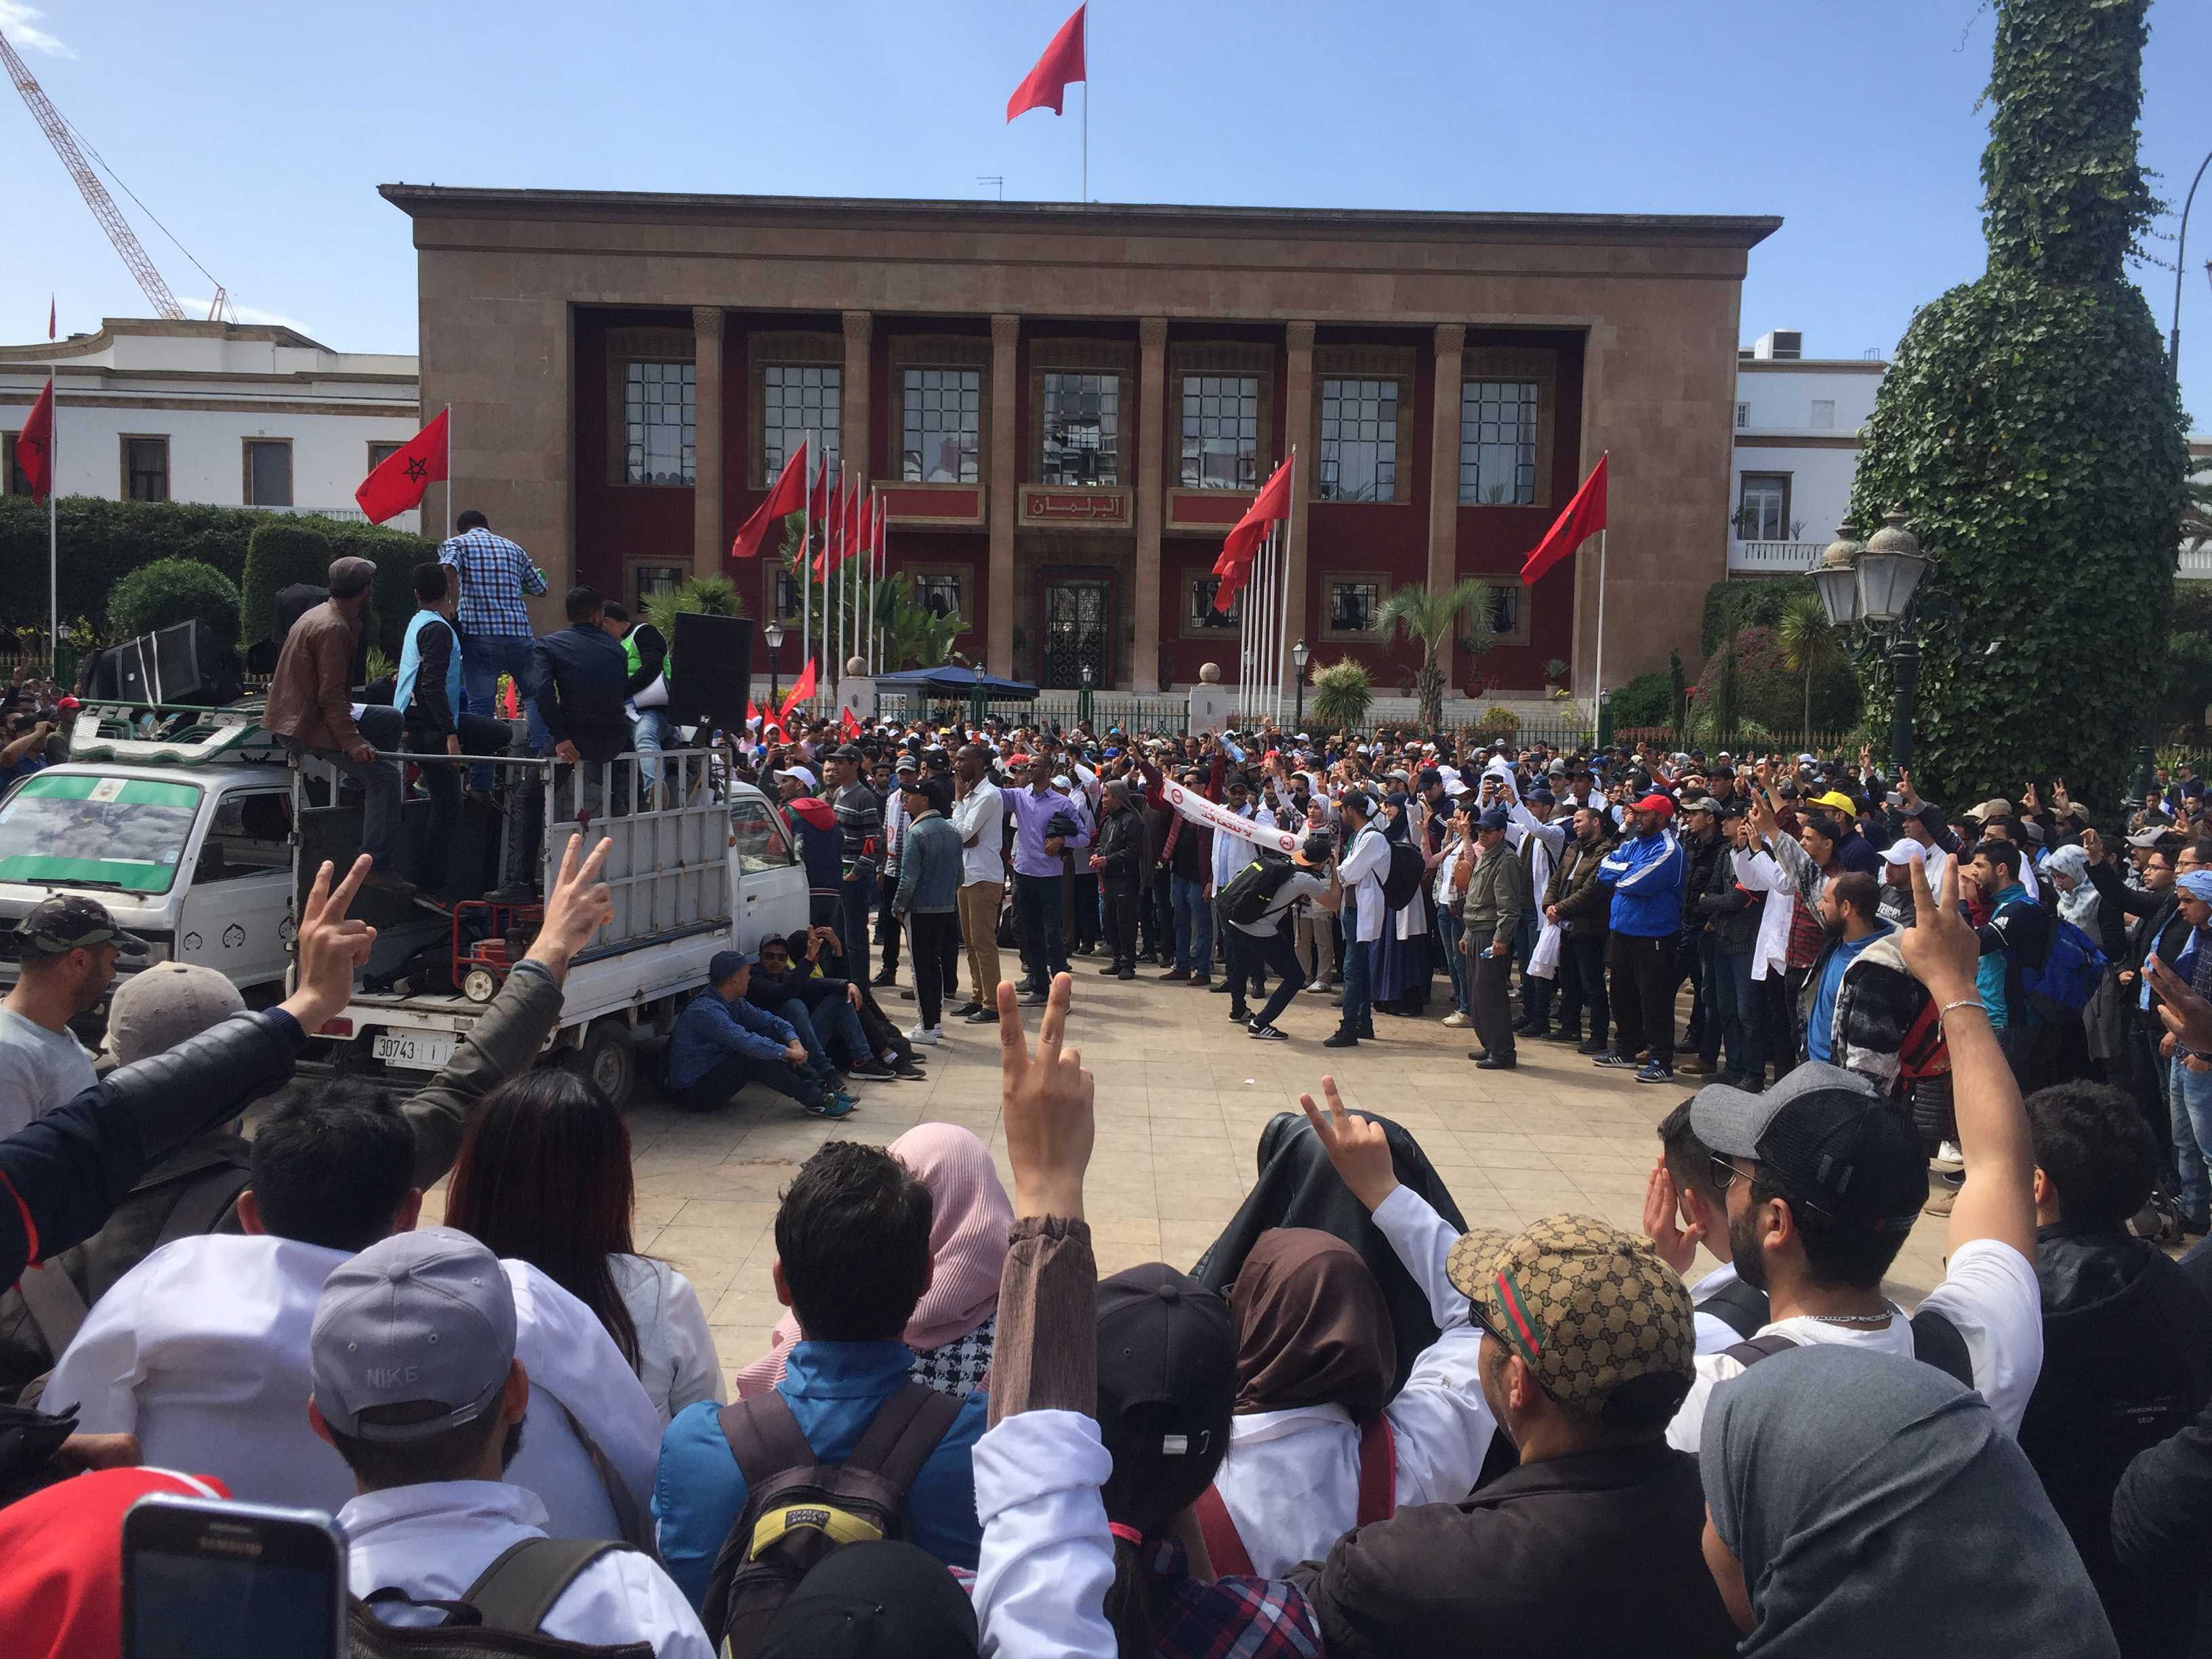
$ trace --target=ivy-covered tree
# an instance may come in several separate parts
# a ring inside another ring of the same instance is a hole
[[[1990,138],[1982,161],[1988,270],[1917,313],[1881,387],[1853,491],[1853,519],[1869,530],[1899,501],[1960,609],[1958,631],[1923,626],[1915,766],[1930,798],[2011,797],[2025,779],[2066,776],[2076,797],[2101,806],[2118,799],[2164,681],[2167,622],[2186,467],[2184,416],[2157,325],[2123,267],[2156,208],[2137,161],[2137,131],[2148,0],[1996,0]],[[1886,725],[1891,690],[1877,652],[1864,659],[1869,726]]]

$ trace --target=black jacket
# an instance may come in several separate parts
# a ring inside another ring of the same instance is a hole
[[[1140,874],[1146,839],[1144,822],[1133,807],[1107,812],[1101,820],[1091,854],[1103,860],[1103,866],[1097,873],[1109,878],[1133,879]]]
[[[1683,908],[1682,930],[1686,934],[1704,931],[1711,921],[1710,913],[1704,909],[1698,897],[1710,891],[1717,867],[1727,866],[1732,870],[1732,859],[1726,856],[1733,851],[1726,836],[1718,832],[1705,842],[1686,834],[1679,837],[1686,863],[1684,892],[1688,898]]]
[[[2156,1247],[2119,1229],[2070,1228],[2058,1223],[2038,1230],[2037,1266],[2044,1307],[2045,1359],[2017,1437],[2083,1559],[2126,1656],[2185,1652],[2196,1618],[2197,1583],[2191,1573],[2122,1567],[2113,1547],[2113,1494],[2133,1457],[2187,1427],[2212,1396],[2212,1304],[2186,1273]]]
[[[1736,880],[1733,851],[1723,840],[1727,854],[1713,860],[1705,885],[1685,890],[1696,895],[1697,909],[1707,918],[1715,933],[1717,951],[1726,955],[1749,955],[1755,950],[1765,894],[1745,890]]]
[[[1718,1659],[1735,1654],[1739,1638],[1702,1557],[1705,1502],[1695,1457],[1655,1441],[1519,1466],[1458,1504],[1416,1505],[1340,1538],[1324,1563],[1304,1562],[1287,1573],[1312,1602],[1329,1659],[1455,1659],[1471,1653],[1510,1653],[1517,1659],[1579,1659],[1633,1655],[1638,1659]]]
[[[621,644],[593,623],[577,623],[535,641],[532,660],[540,717],[553,740],[572,742],[586,762],[608,761],[631,747],[629,722],[623,709],[629,672],[627,656]]]
[[[1592,845],[1577,837],[1571,837],[1560,854],[1540,903],[1557,907],[1564,933],[1577,939],[1605,938],[1608,933],[1613,890],[1595,881],[1600,865],[1611,848],[1611,843],[1602,839]]]

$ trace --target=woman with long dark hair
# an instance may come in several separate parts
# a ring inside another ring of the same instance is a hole
[[[511,1079],[486,1096],[465,1133],[447,1200],[446,1224],[467,1231],[502,1258],[528,1261],[592,1309],[640,1378],[665,1425],[676,1412],[702,1400],[726,1401],[718,1355],[700,1303],[690,1282],[666,1262],[635,1253],[632,1228],[634,1197],[629,1136],[620,1114],[597,1089],[574,1073],[546,1067]]]

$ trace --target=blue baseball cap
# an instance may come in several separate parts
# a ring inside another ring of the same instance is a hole
[[[1503,809],[1493,807],[1482,811],[1476,822],[1477,830],[1486,831],[1503,831],[1508,828],[1510,821],[1508,813]]]
[[[714,953],[709,963],[708,979],[710,984],[720,985],[739,971],[755,964],[758,959],[757,955],[733,951],[726,951]]]

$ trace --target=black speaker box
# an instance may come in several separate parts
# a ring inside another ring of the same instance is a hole
[[[237,653],[206,623],[193,620],[142,635],[103,653],[88,690],[92,697],[136,702],[220,706],[236,701],[242,692],[240,665]]]
[[[670,718],[674,724],[742,732],[751,684],[750,657],[756,624],[750,619],[680,611],[676,615],[671,649],[675,668],[668,685]]]

